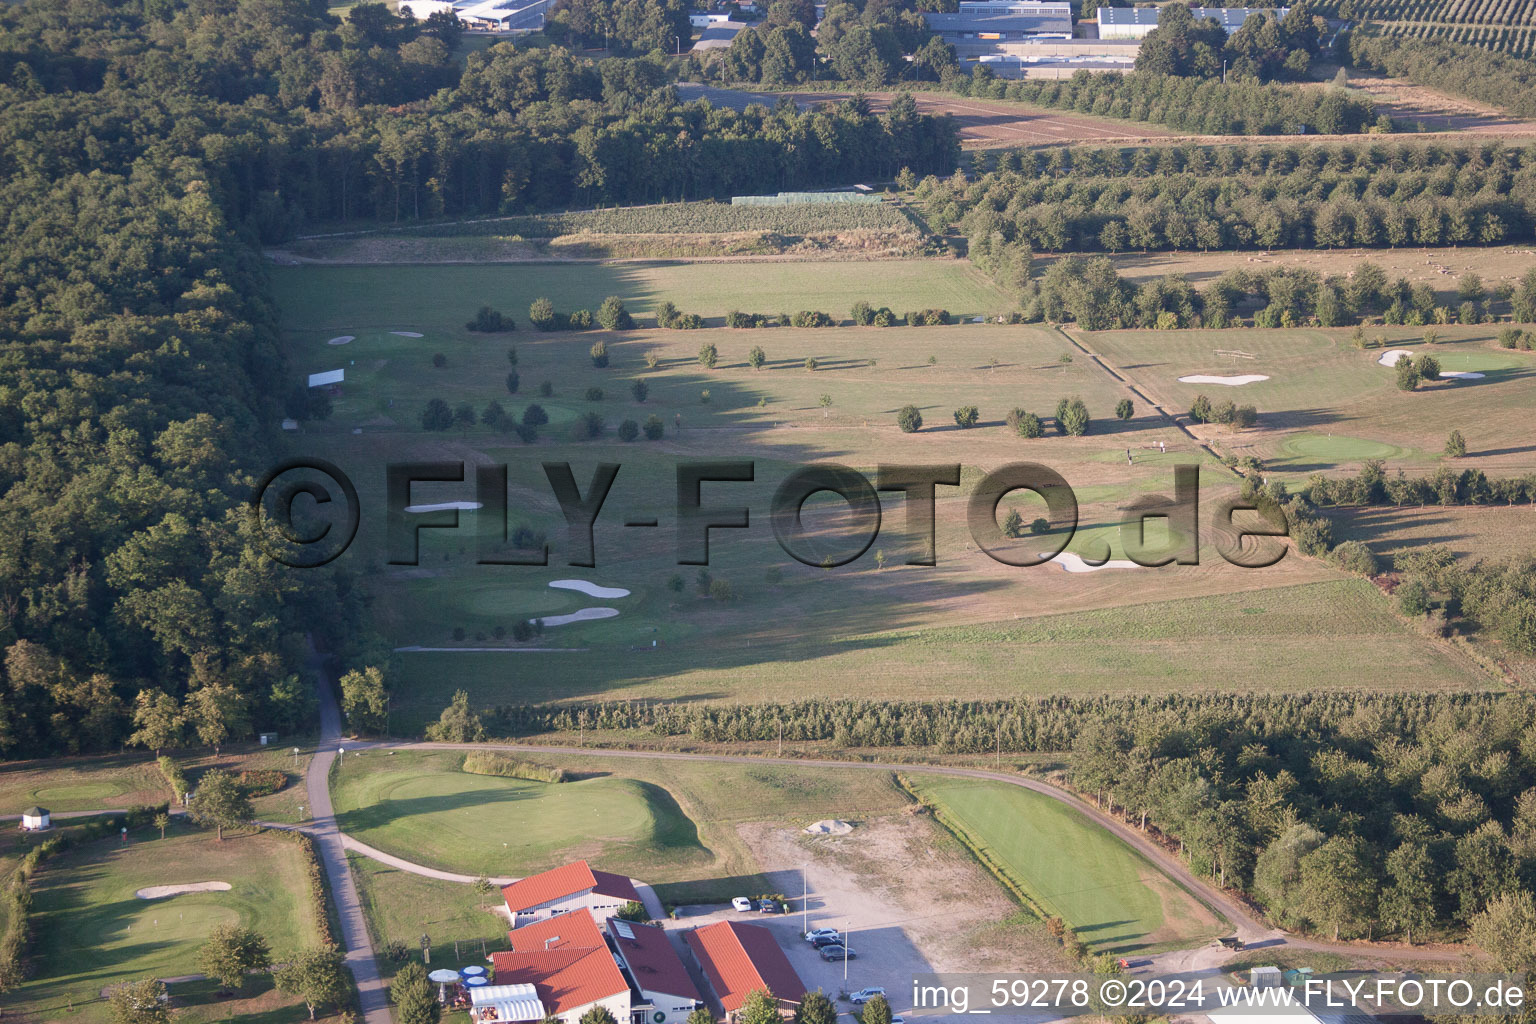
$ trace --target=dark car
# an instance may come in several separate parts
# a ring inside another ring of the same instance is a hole
[[[767,914],[774,914],[779,913],[781,908],[777,902],[772,900],[760,900],[758,907],[759,912]]]
[[[833,962],[856,959],[858,955],[853,951],[839,944],[833,944],[821,948],[819,952],[824,961]]]
[[[812,941],[812,945],[819,950],[830,946],[842,946],[842,938],[835,934],[831,935],[816,936]]]

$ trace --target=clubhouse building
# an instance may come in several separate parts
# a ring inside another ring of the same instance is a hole
[[[641,898],[632,881],[625,876],[593,869],[584,859],[524,878],[503,888],[502,892],[513,929],[577,910],[587,911],[595,923],[603,924],[627,903],[641,903]]]

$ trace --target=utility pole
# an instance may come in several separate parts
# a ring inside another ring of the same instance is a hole
[[[847,919],[845,918],[844,932],[843,937],[844,955],[843,959],[844,967],[844,977],[845,989],[848,979],[848,966],[851,935],[851,929],[849,928]]]
[[[778,757],[782,758],[783,754],[783,723],[781,718],[778,723]]]
[[[808,884],[806,880],[806,867],[802,863],[802,890],[803,888],[802,902],[803,932],[809,932],[808,919]]]

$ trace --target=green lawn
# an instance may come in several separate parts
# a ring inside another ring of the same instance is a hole
[[[229,923],[251,927],[267,938],[275,957],[319,940],[299,848],[289,839],[273,833],[232,835],[220,844],[209,833],[176,825],[163,841],[154,829],[140,829],[126,845],[113,838],[89,843],[50,859],[34,878],[33,928],[35,976],[8,997],[26,1019],[104,1021],[108,1014],[99,994],[104,987],[152,976],[164,978],[196,973],[194,954],[215,925]],[[134,893],[143,887],[206,881],[228,881],[230,891],[189,893],[156,900],[139,900]],[[263,1005],[277,1016],[258,1019],[293,1020],[288,999],[272,996]],[[195,1008],[188,1020],[229,1018],[205,1016]]]
[[[658,859],[673,863],[708,861],[708,852],[698,843],[697,828],[664,788],[631,779],[601,776],[556,784],[469,774],[456,770],[463,755],[405,753],[350,758],[333,780],[333,797],[340,827],[355,838],[381,849],[433,866],[465,873],[519,877],[584,855],[617,871]]]
[[[374,847],[432,866],[464,873],[520,877],[584,856],[603,869],[624,873],[651,883],[665,903],[722,902],[743,891],[762,892],[767,886],[758,864],[734,829],[743,822],[772,821],[800,825],[831,816],[854,820],[897,812],[910,802],[887,773],[855,768],[843,770],[772,765],[727,765],[539,755],[538,763],[566,769],[577,781],[549,784],[466,774],[458,770],[463,755],[455,752],[365,751],[350,757],[331,782],[341,828]],[[393,939],[429,913],[430,892],[406,878],[375,871],[366,884],[378,891],[375,927]],[[447,930],[474,934],[467,902],[473,892],[465,885],[456,902],[443,905]]]
[[[845,319],[856,300],[890,306],[900,314],[910,309],[945,308],[957,315],[997,314],[1013,305],[1008,295],[967,263],[954,261],[898,260],[826,264],[810,262],[767,262],[747,264],[669,263],[276,267],[271,270],[275,290],[282,296],[286,323],[300,329],[372,330],[424,330],[463,325],[481,304],[489,304],[511,315],[525,330],[529,304],[537,297],[548,296],[559,310],[596,309],[606,296],[617,294],[638,314],[667,299],[683,310],[718,317],[733,309],[774,314],[816,308]]]
[[[983,854],[986,863],[1020,889],[1047,914],[1061,917],[1083,941],[1100,951],[1124,952],[1186,947],[1220,933],[1220,920],[1119,840],[1058,801],[1006,783],[918,776],[907,778],[908,786],[935,807],[943,820]]]
[[[405,944],[414,960],[421,957],[421,936],[426,933],[431,939],[431,969],[483,963],[485,954],[507,948],[507,920],[489,908],[500,905],[499,891],[482,898],[471,886],[422,877],[395,869],[358,855],[348,855],[368,926],[376,950],[380,968],[390,976],[404,964],[386,956],[386,946],[393,942]]]

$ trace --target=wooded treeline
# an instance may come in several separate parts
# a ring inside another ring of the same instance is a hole
[[[1193,146],[1059,149],[1011,152],[999,158],[996,169],[974,181],[929,176],[913,192],[932,224],[957,223],[974,250],[1020,244],[1034,251],[1120,251],[1175,249],[1396,247],[1502,243],[1536,239],[1536,161],[1525,150],[1493,144],[1463,146],[1383,141],[1325,146],[1277,145],[1205,148]]]
[[[1337,89],[1316,89],[1245,81],[1225,84],[1217,80],[1140,71],[1133,73],[1077,71],[1068,81],[1033,79],[1008,81],[996,78],[984,64],[968,76],[957,77],[952,88],[961,94],[979,98],[1018,100],[1074,112],[1162,124],[1188,132],[1213,135],[1355,134],[1368,130],[1391,131],[1390,119],[1378,118],[1373,102]]]
[[[344,26],[306,4],[276,0],[176,6],[163,22],[146,17],[136,3],[118,6],[33,0],[0,10],[0,82],[7,115],[0,127],[0,172],[63,174],[126,164],[150,149],[161,148],[206,161],[219,201],[235,221],[254,225],[265,242],[283,239],[305,224],[367,218],[389,220],[738,194],[890,176],[903,166],[948,172],[959,152],[951,122],[921,114],[908,101],[876,117],[859,101],[801,113],[790,104],[739,112],[677,102],[664,61],[646,58],[593,61],[556,46],[533,50],[504,43],[468,56],[460,77],[449,31],[440,38],[371,4],[354,8]]]
[[[775,742],[781,728],[787,742],[829,742],[836,747],[898,747],[980,755],[1072,750],[1072,780],[1092,797],[1174,837],[1196,869],[1253,892],[1280,922],[1347,936],[1424,938],[1434,931],[1459,931],[1494,898],[1536,885],[1536,700],[1525,694],[1320,693],[1303,695],[1235,694],[1039,698],[1008,701],[891,702],[835,700],[741,706],[710,706],[623,702],[498,708],[485,716],[486,729],[504,736],[583,728],[630,730],[706,742]]]
[[[1346,34],[1348,60],[1352,65],[1406,79],[1413,83],[1445,91],[1527,117],[1536,116],[1536,62],[1471,46],[1446,41],[1375,35],[1357,29]]]

